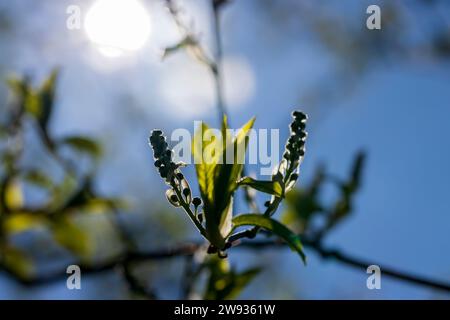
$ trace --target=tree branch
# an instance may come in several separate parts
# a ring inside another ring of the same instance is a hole
[[[155,261],[174,258],[184,256],[192,256],[196,251],[202,247],[202,243],[188,243],[179,245],[160,248],[143,252],[135,252],[122,255],[111,261],[98,265],[79,265],[83,276],[97,274],[107,271],[111,271],[127,263],[135,263],[149,261]],[[339,250],[324,248],[319,242],[303,239],[303,244],[317,253],[324,259],[332,259],[355,268],[366,270],[367,267],[375,263],[351,256]],[[425,278],[420,276],[410,274],[378,264],[380,266],[382,274],[390,277],[394,279],[405,281],[409,283],[443,291],[450,292],[450,284]],[[60,270],[56,272],[29,279],[25,279],[20,277],[12,270],[0,265],[0,270],[11,276],[23,285],[30,286],[41,285],[66,280],[68,276],[65,270]],[[287,248],[286,244],[280,240],[261,240],[257,241],[249,241],[237,242],[233,245],[235,249],[260,250],[270,248]]]
[[[405,281],[416,285],[428,287],[434,289],[450,292],[450,283],[447,283],[430,279],[420,276],[411,274],[392,268],[384,266],[378,263],[371,262],[350,255],[337,249],[329,249],[325,248],[318,242],[314,241],[310,241],[303,239],[302,242],[304,246],[309,248],[316,252],[324,259],[333,259],[339,262],[355,268],[366,270],[369,265],[379,265],[381,270],[382,275],[388,276],[394,279]],[[273,246],[277,243],[285,244],[277,240],[276,242],[270,241],[260,241],[258,242],[251,242],[245,243],[247,247],[259,248],[261,249],[266,248],[269,246]]]

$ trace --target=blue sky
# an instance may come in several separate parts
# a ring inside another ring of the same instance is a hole
[[[450,281],[450,201],[450,141],[450,118],[449,63],[441,60],[409,61],[396,60],[386,63],[375,57],[371,66],[351,85],[351,89],[331,100],[319,95],[347,80],[336,77],[335,69],[339,61],[305,30],[280,23],[275,17],[256,9],[256,1],[235,2],[226,9],[223,22],[225,55],[230,67],[225,79],[232,83],[228,97],[233,124],[241,124],[256,114],[258,128],[281,128],[281,137],[286,137],[290,111],[300,106],[311,115],[306,157],[303,166],[304,180],[310,178],[317,163],[323,160],[329,171],[345,177],[356,151],[362,148],[368,152],[368,162],[352,216],[327,237],[326,244],[371,261],[437,279]],[[151,155],[146,143],[148,132],[156,126],[168,131],[180,127],[192,128],[192,121],[202,119],[213,122],[217,119],[208,94],[201,91],[211,80],[206,70],[184,54],[178,53],[164,61],[158,59],[157,50],[176,42],[178,36],[158,1],[146,1],[153,20],[153,34],[146,48],[130,57],[111,60],[98,54],[81,31],[68,31],[64,26],[66,1],[50,2],[31,8],[33,0],[21,0],[2,5],[15,20],[12,31],[0,36],[1,73],[5,75],[15,72],[30,72],[40,79],[55,65],[62,66],[62,76],[59,86],[60,94],[52,130],[56,136],[67,133],[87,133],[98,137],[107,144],[105,159],[100,168],[98,186],[105,193],[127,193],[134,199],[137,211],[145,207],[150,199],[163,199],[163,188],[151,165]],[[254,297],[257,291],[264,298],[278,297],[317,298],[449,298],[449,296],[382,277],[382,290],[366,289],[366,272],[319,259],[311,251],[309,266],[303,267],[295,255],[287,250],[279,254],[270,251],[257,258],[250,253],[238,252],[232,254],[232,262],[240,266],[273,260],[280,261],[273,270],[279,282],[271,282],[272,288],[264,287],[263,274],[244,293],[244,297]],[[67,292],[63,283],[24,292],[8,279],[0,276],[0,298],[122,298],[123,292],[97,288],[95,283],[120,283],[114,274],[88,280],[82,292]],[[211,39],[204,1],[187,1],[188,12],[192,13],[205,44],[209,46]],[[364,16],[364,3],[345,1],[343,7],[335,7],[338,15],[348,13],[351,24]],[[318,86],[318,103],[306,104],[309,91]],[[78,1],[82,8],[89,7],[90,0]],[[334,9],[318,5],[317,11]]]

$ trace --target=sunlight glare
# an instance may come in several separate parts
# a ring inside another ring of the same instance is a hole
[[[137,0],[97,0],[88,11],[85,18],[84,27],[89,39],[95,44],[100,53],[108,57],[118,57],[128,52],[135,51],[144,46],[150,34],[151,29],[149,16],[147,11],[143,5]]]

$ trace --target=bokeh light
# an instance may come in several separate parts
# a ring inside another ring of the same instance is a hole
[[[98,48],[99,52],[108,57],[117,57],[129,52],[135,51],[144,46],[150,36],[151,30],[150,18],[146,9],[138,0],[97,0],[88,11],[85,18],[84,27],[88,37],[94,44]]]

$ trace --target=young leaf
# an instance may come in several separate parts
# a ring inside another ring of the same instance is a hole
[[[234,151],[234,159],[233,164],[231,168],[231,173],[229,179],[229,193],[235,190],[237,186],[236,180],[237,181],[242,171],[243,167],[244,159],[241,157],[245,157],[245,153],[247,148],[248,142],[248,135],[253,126],[255,121],[255,117],[251,118],[239,131],[233,143]],[[242,150],[242,155],[237,153]]]
[[[20,117],[23,111],[24,113],[25,109],[25,105],[29,95],[31,94],[30,91],[30,87],[27,78],[23,79],[16,78],[12,78],[7,80],[7,83],[14,96],[17,100],[17,104],[18,110],[16,110],[17,113],[15,117]],[[15,119],[11,121],[17,120],[17,118]]]
[[[233,205],[233,197],[230,197],[230,200],[227,207],[223,210],[221,217],[221,219],[219,225],[219,230],[220,234],[224,237],[232,231],[232,225]]]
[[[45,81],[39,91],[37,97],[39,101],[39,114],[37,118],[40,125],[46,133],[49,120],[51,116],[54,103],[55,95],[55,91],[56,83],[58,75],[58,71],[56,68]]]
[[[279,181],[264,181],[256,180],[250,177],[245,177],[240,180],[237,183],[238,186],[248,186],[259,191],[267,193],[279,197],[283,197],[283,189]]]
[[[228,234],[231,229],[232,205],[231,205],[233,193],[237,187],[236,181],[240,176],[243,166],[243,162],[247,146],[248,134],[253,125],[255,118],[253,118],[246,123],[239,131],[236,137],[232,141],[228,131],[227,118],[224,116],[222,128],[222,163],[217,164],[215,171],[214,191],[215,209],[220,218],[219,223],[219,228],[222,236]],[[228,148],[233,148],[233,159],[232,163],[227,163],[226,158]]]
[[[87,257],[91,252],[91,248],[87,234],[73,221],[68,217],[61,217],[54,221],[52,225],[52,229],[55,240],[61,245],[69,250],[74,253],[81,257]]]
[[[5,233],[9,235],[19,233],[30,229],[35,227],[42,226],[46,223],[46,219],[42,216],[37,214],[24,212],[25,213],[17,213],[6,216],[5,220],[3,224],[2,229]]]
[[[237,186],[236,181],[240,175],[243,165],[237,161],[238,159],[237,150],[245,152],[247,136],[249,131],[253,125],[255,119],[252,119],[241,128],[236,138],[230,142],[227,130],[226,116],[224,118],[222,129],[222,134],[214,132],[205,123],[195,132],[192,148],[201,195],[204,203],[204,209],[208,239],[212,244],[219,248],[223,247],[225,243],[224,236],[229,233],[231,222],[232,208],[230,205],[233,193]],[[234,149],[234,159],[233,163],[226,163],[226,149],[230,147]]]
[[[215,257],[206,263],[209,273],[209,277],[206,284],[206,289],[203,298],[207,300],[214,300],[235,299],[242,291],[255,277],[261,270],[258,268],[251,268],[239,273],[234,270],[226,259],[220,259]]]
[[[352,167],[350,176],[347,181],[342,182],[337,184],[340,189],[341,197],[336,202],[334,206],[331,210],[329,214],[326,228],[330,229],[338,224],[352,212],[354,199],[353,199],[360,186],[361,180],[362,171],[364,166],[365,159],[365,155],[363,152],[359,152],[355,157]]]
[[[220,139],[214,135],[210,128],[206,124],[202,123],[201,127],[196,132],[192,144],[192,150],[199,187],[204,206],[203,205],[206,223],[206,228],[208,236],[208,240],[214,245],[220,247],[224,246],[224,240],[219,230],[220,216],[217,212],[214,190],[215,186],[215,175],[216,169],[221,152],[217,152],[221,147]]]
[[[210,153],[205,160],[205,149],[208,148],[208,150],[214,150],[214,144],[218,143],[217,138],[212,137],[209,141],[205,135],[205,134],[210,128],[205,124],[203,122],[201,126],[194,135],[194,138],[192,144],[192,149],[198,182],[201,194],[206,210],[212,206],[214,199],[214,172],[220,155],[216,155],[213,157]]]
[[[254,268],[243,271],[242,273],[237,273],[232,269],[228,274],[224,274],[219,277],[216,277],[215,281],[209,284],[208,290],[205,294],[204,299],[209,300],[227,300],[236,299],[243,290],[259,273],[262,270],[258,268]]]
[[[21,81],[13,80],[9,82],[12,89],[19,96],[23,103],[24,110],[30,115],[35,118],[46,137],[47,135],[47,128],[51,116],[54,103],[56,82],[58,75],[58,70],[54,70],[50,75],[43,83],[41,87],[37,89],[33,89],[29,84],[27,80]]]
[[[24,252],[18,248],[6,245],[0,247],[0,252],[2,255],[3,264],[21,279],[30,279],[34,276],[36,271],[32,259]]]
[[[241,273],[234,274],[233,284],[226,294],[225,299],[236,299],[246,286],[260,273],[261,269],[259,268],[252,268],[246,270]]]
[[[359,188],[359,187],[361,183],[361,177],[362,173],[365,163],[366,154],[362,151],[359,151],[355,157],[351,173],[350,181],[349,185],[351,190],[354,191]]]
[[[13,179],[14,180],[9,181],[4,187],[4,199],[6,207],[7,208],[11,210],[17,210],[19,209],[23,206],[24,202],[23,192],[19,182],[18,181]]]
[[[317,197],[318,195],[310,190],[310,188],[303,189],[295,189],[286,194],[286,209],[281,218],[281,222],[288,225],[291,228],[297,232],[303,232],[307,229],[314,218],[323,211],[323,210]]]
[[[53,186],[53,182],[51,178],[42,171],[33,169],[28,171],[27,171],[22,174],[23,179],[28,183],[36,186],[39,187],[47,189],[51,189]]]
[[[300,256],[306,265],[306,257],[303,251],[303,247],[299,237],[290,230],[285,226],[279,222],[275,220],[260,214],[243,214],[233,218],[233,228],[249,225],[256,226],[267,230],[272,232],[287,242],[291,249],[297,252]]]
[[[62,139],[59,142],[60,145],[66,145],[78,151],[79,152],[83,152],[88,154],[94,158],[99,158],[101,154],[101,148],[100,146],[95,140],[80,136],[71,136]]]
[[[192,38],[192,36],[188,35],[186,37],[179,42],[174,45],[167,47],[163,50],[162,56],[162,60],[173,54],[185,48],[196,44],[195,39]]]

